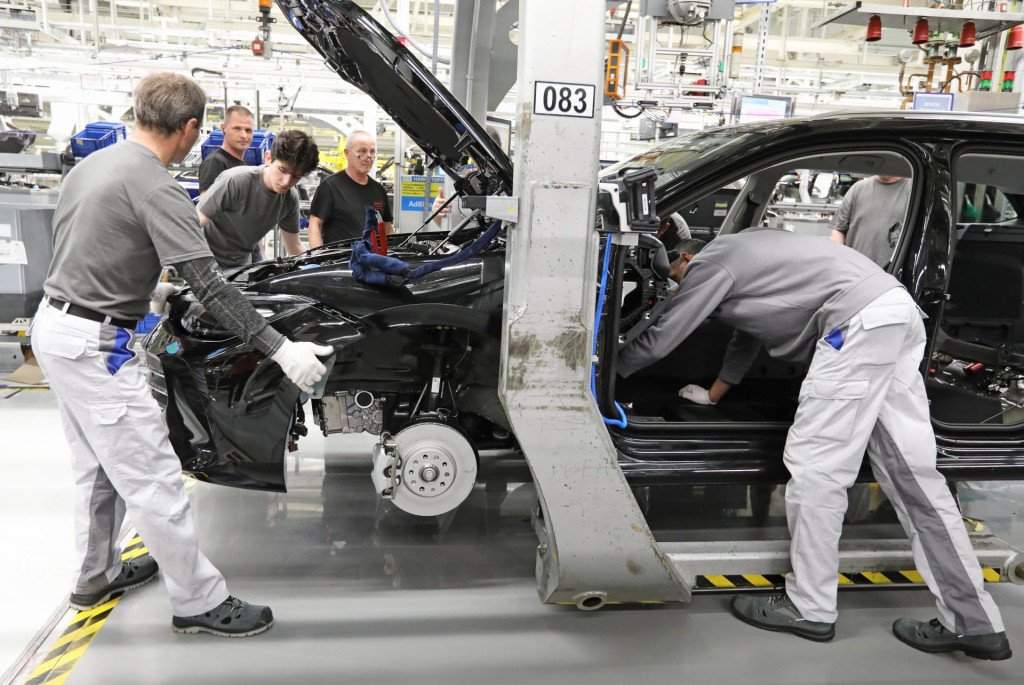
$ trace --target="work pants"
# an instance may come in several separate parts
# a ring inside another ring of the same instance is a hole
[[[63,428],[72,453],[73,472],[76,483],[76,573],[73,583],[74,593],[93,593],[117,578],[122,566],[117,537],[126,512],[153,557],[159,562],[175,616],[192,616],[206,612],[226,599],[229,591],[221,574],[200,551],[191,509],[184,489],[180,463],[172,449],[163,416],[146,383],[139,359],[130,350],[132,331],[62,313],[43,301],[37,312],[31,335],[33,351],[58,400]]]
[[[800,403],[785,446],[785,463],[792,477],[786,489],[787,516],[790,530],[792,571],[786,578],[786,592],[806,620],[830,623],[837,621],[838,547],[847,501],[847,489],[855,482],[866,448],[876,479],[894,507],[910,541],[916,567],[936,599],[940,621],[952,632],[970,635],[1003,631],[1000,613],[983,585],[983,576],[959,512],[943,476],[936,470],[936,447],[920,365],[926,341],[920,312],[903,287],[882,294],[834,332],[817,342],[813,359],[800,392]]]

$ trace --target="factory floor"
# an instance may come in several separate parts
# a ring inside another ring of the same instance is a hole
[[[512,482],[478,487],[454,517],[418,520],[379,502],[352,438],[308,436],[287,460],[289,493],[280,495],[235,490],[190,481],[190,493],[204,551],[226,575],[233,595],[272,606],[277,622],[267,634],[242,640],[172,633],[166,589],[157,581],[127,594],[107,612],[84,617],[65,608],[72,560],[71,475],[54,396],[48,391],[0,391],[0,430],[4,443],[0,501],[2,537],[0,610],[0,683],[140,684],[209,683],[479,684],[729,683],[929,683],[1021,682],[1019,661],[1024,658],[1024,587],[1005,583],[988,584],[1002,610],[1016,658],[1002,662],[982,662],[955,655],[927,655],[902,645],[889,630],[895,617],[932,618],[936,612],[926,589],[857,588],[841,592],[837,640],[823,645],[749,627],[729,615],[730,592],[698,594],[687,604],[609,606],[593,613],[539,603],[534,579],[535,537],[529,522],[533,486]],[[734,496],[721,490],[703,493],[700,507],[665,507],[672,495],[662,490],[649,500],[655,535],[689,539],[702,529],[717,537],[737,531],[734,505],[716,507],[710,498]],[[1024,484],[978,487],[962,493],[963,502],[995,532],[1021,546]]]

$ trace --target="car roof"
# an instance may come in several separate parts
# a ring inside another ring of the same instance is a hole
[[[1024,126],[1024,116],[1003,112],[944,111],[888,110],[886,111],[838,113],[834,112],[812,115],[801,118],[805,120],[832,120],[847,121],[857,119],[865,120],[912,121],[979,123],[994,123]]]

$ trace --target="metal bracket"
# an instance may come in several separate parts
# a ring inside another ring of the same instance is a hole
[[[518,223],[519,215],[519,197],[497,196],[488,196],[486,199],[486,205],[485,212],[489,217],[513,224]]]
[[[519,217],[519,198],[507,196],[469,196],[461,198],[461,206],[465,209],[482,209],[487,217],[513,224],[518,223]]]
[[[386,432],[381,434],[381,441],[374,445],[372,461],[373,461],[372,480],[376,491],[384,500],[394,500],[400,480],[398,472],[401,467],[397,454],[397,444],[392,436]]]

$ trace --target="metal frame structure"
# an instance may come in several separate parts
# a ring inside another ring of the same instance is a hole
[[[521,0],[518,111],[514,190],[519,202],[518,224],[510,229],[505,289],[500,396],[528,461],[539,493],[537,572],[539,595],[544,602],[573,602],[582,608],[598,608],[607,601],[686,600],[690,592],[659,548],[617,464],[616,453],[588,387],[595,303],[593,276],[597,271],[598,241],[594,231],[601,107],[595,105],[592,118],[535,114],[535,84],[540,81],[593,86],[593,95],[600,98],[605,35],[603,3],[579,0],[555,3],[544,0]],[[574,27],[568,36],[564,26]]]

